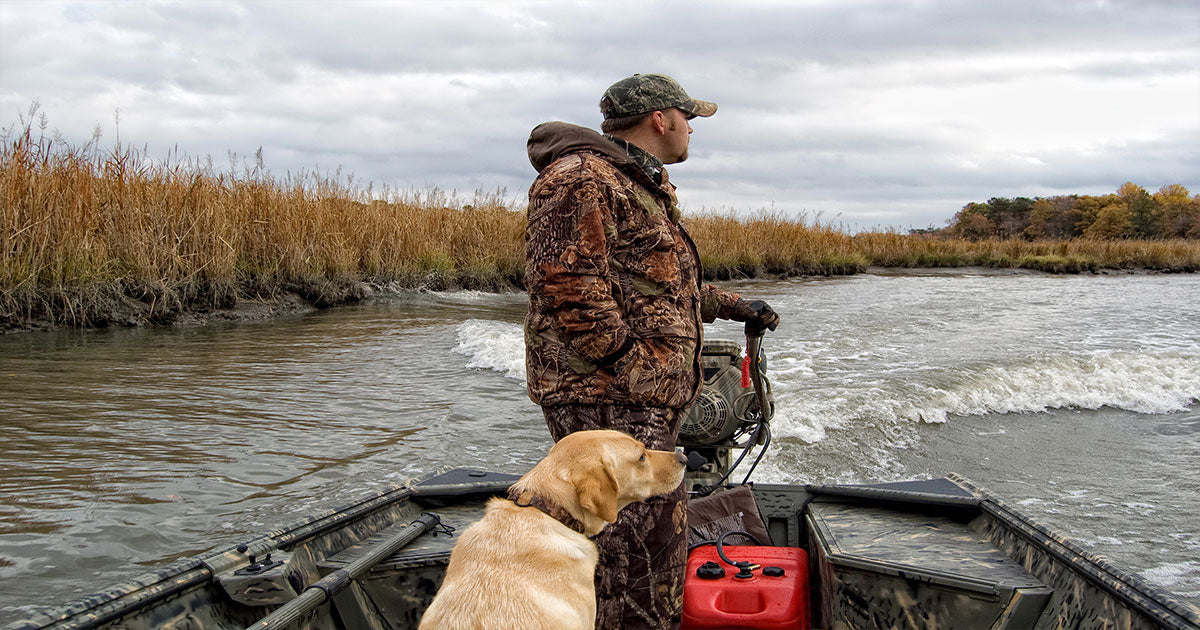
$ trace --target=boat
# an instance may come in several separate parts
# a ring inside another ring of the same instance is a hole
[[[773,484],[730,481],[730,475],[753,448],[766,453],[773,405],[761,366],[761,348],[748,339],[750,383],[731,375],[742,357],[740,348],[730,342],[706,344],[703,360],[707,390],[685,424],[693,512],[729,526],[691,549],[685,582],[684,628],[745,628],[1078,629],[1076,628],[1200,630],[1200,611],[1139,576],[1117,566],[1031,518],[983,488],[960,476],[896,482],[853,484]],[[505,494],[518,475],[448,466],[225,548],[172,563],[123,583],[7,625],[5,630],[298,628],[316,630],[413,630],[437,591],[458,533],[480,518],[487,499]]]

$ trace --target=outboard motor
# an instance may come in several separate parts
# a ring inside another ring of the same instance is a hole
[[[810,628],[808,558],[803,548],[770,546],[773,541],[756,539],[747,523],[753,521],[767,534],[751,492],[722,492],[723,498],[713,500],[706,521],[689,524],[689,550],[685,579],[681,629],[688,630],[727,628],[792,628],[803,630]],[[736,342],[710,341],[703,346],[701,357],[705,387],[681,422],[678,444],[687,450],[689,463],[685,484],[695,507],[702,505],[706,496],[725,487],[733,471],[757,446],[759,453],[740,484],[744,486],[768,448],[774,407],[759,336],[747,336],[747,355],[753,360],[746,360]],[[754,544],[744,546],[724,546],[724,540],[731,535]],[[693,535],[700,535],[701,541],[692,540]]]
[[[689,490],[721,483],[736,465],[731,463],[731,452],[738,450],[745,451],[756,445],[763,445],[768,430],[766,425],[774,414],[774,404],[769,383],[765,376],[765,357],[759,348],[757,366],[762,382],[768,409],[761,414],[759,399],[749,381],[748,370],[740,346],[735,342],[724,340],[705,341],[701,356],[704,386],[698,398],[688,410],[682,421],[677,445],[683,447],[696,468],[688,472]],[[707,463],[700,464],[697,456],[702,457]]]

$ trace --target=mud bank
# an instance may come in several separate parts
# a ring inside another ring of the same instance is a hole
[[[0,335],[68,327],[91,329],[117,327],[164,326],[195,326],[217,321],[252,321],[358,303],[374,296],[417,290],[442,291],[461,289],[500,293],[524,290],[522,279],[518,273],[432,271],[418,276],[378,280],[324,278],[266,282],[258,280],[233,286],[226,284],[200,284],[171,288],[125,284],[101,285],[68,290],[58,289],[0,294]],[[958,273],[993,275],[1087,274],[1092,275],[1147,275],[1196,272],[1192,269],[1090,268],[1048,266],[1042,269],[1031,265],[1020,267],[957,265],[919,267],[848,264],[815,268],[764,268],[758,265],[726,266],[705,270],[705,281],[714,282],[746,280],[755,278],[780,280],[800,277],[853,275],[864,273],[879,275],[908,275]]]
[[[521,290],[520,278],[486,274],[459,274],[431,272],[422,276],[382,281],[351,279],[309,279],[274,282],[253,281],[237,284],[201,284],[170,288],[123,283],[68,289],[38,289],[0,294],[0,335],[69,327],[87,329],[152,326],[195,326],[217,321],[253,321],[353,304],[375,296],[414,290],[440,291],[462,289],[497,292]]]
[[[0,313],[0,334],[8,334],[56,329],[66,327],[89,329],[120,327],[200,325],[214,321],[247,321],[318,310],[313,301],[296,292],[281,290],[268,295],[233,295],[217,301],[172,299],[168,296],[163,300],[153,299],[143,300],[95,287],[83,290],[47,292],[37,298],[37,305],[31,309],[8,309]],[[62,306],[62,310],[52,311],[47,306]],[[357,301],[348,299],[341,303]]]

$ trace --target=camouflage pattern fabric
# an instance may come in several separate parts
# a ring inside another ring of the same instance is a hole
[[[703,284],[697,249],[681,222],[673,187],[665,170],[659,186],[628,153],[593,130],[564,123],[546,123],[534,129],[528,144],[530,161],[541,172],[529,191],[525,284],[530,297],[530,311],[525,322],[527,382],[531,399],[541,405],[582,404],[613,404],[680,409],[690,405],[701,389],[702,322],[731,317],[740,296]]]
[[[686,494],[682,483],[673,493],[626,506],[619,514],[617,522],[608,526],[593,539],[599,548],[599,561],[596,577],[597,609],[596,630],[639,630],[643,629],[666,630],[678,628],[681,619],[687,534],[686,519]],[[556,441],[577,430],[610,429],[624,432],[640,440],[649,448],[672,451],[683,413],[677,409],[628,407],[616,405],[562,405],[542,408],[552,437]]]
[[[677,108],[693,116],[709,117],[717,111],[717,104],[691,98],[679,83],[667,75],[659,74],[636,74],[616,82],[608,88],[602,97],[600,107],[603,117],[607,119],[631,116],[671,108]]]
[[[621,138],[604,133],[604,138],[626,151],[634,161],[652,180],[657,186],[661,186],[663,182],[663,175],[665,166],[660,159],[630,142]]]

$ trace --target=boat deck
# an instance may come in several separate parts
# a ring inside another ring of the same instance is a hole
[[[902,512],[874,507],[813,503],[810,510],[812,521],[821,531],[821,538],[831,554],[845,564],[856,563],[890,574],[917,577],[970,589],[976,585],[995,595],[997,588],[1004,589],[1045,587],[1042,583],[967,524],[942,516]]]

